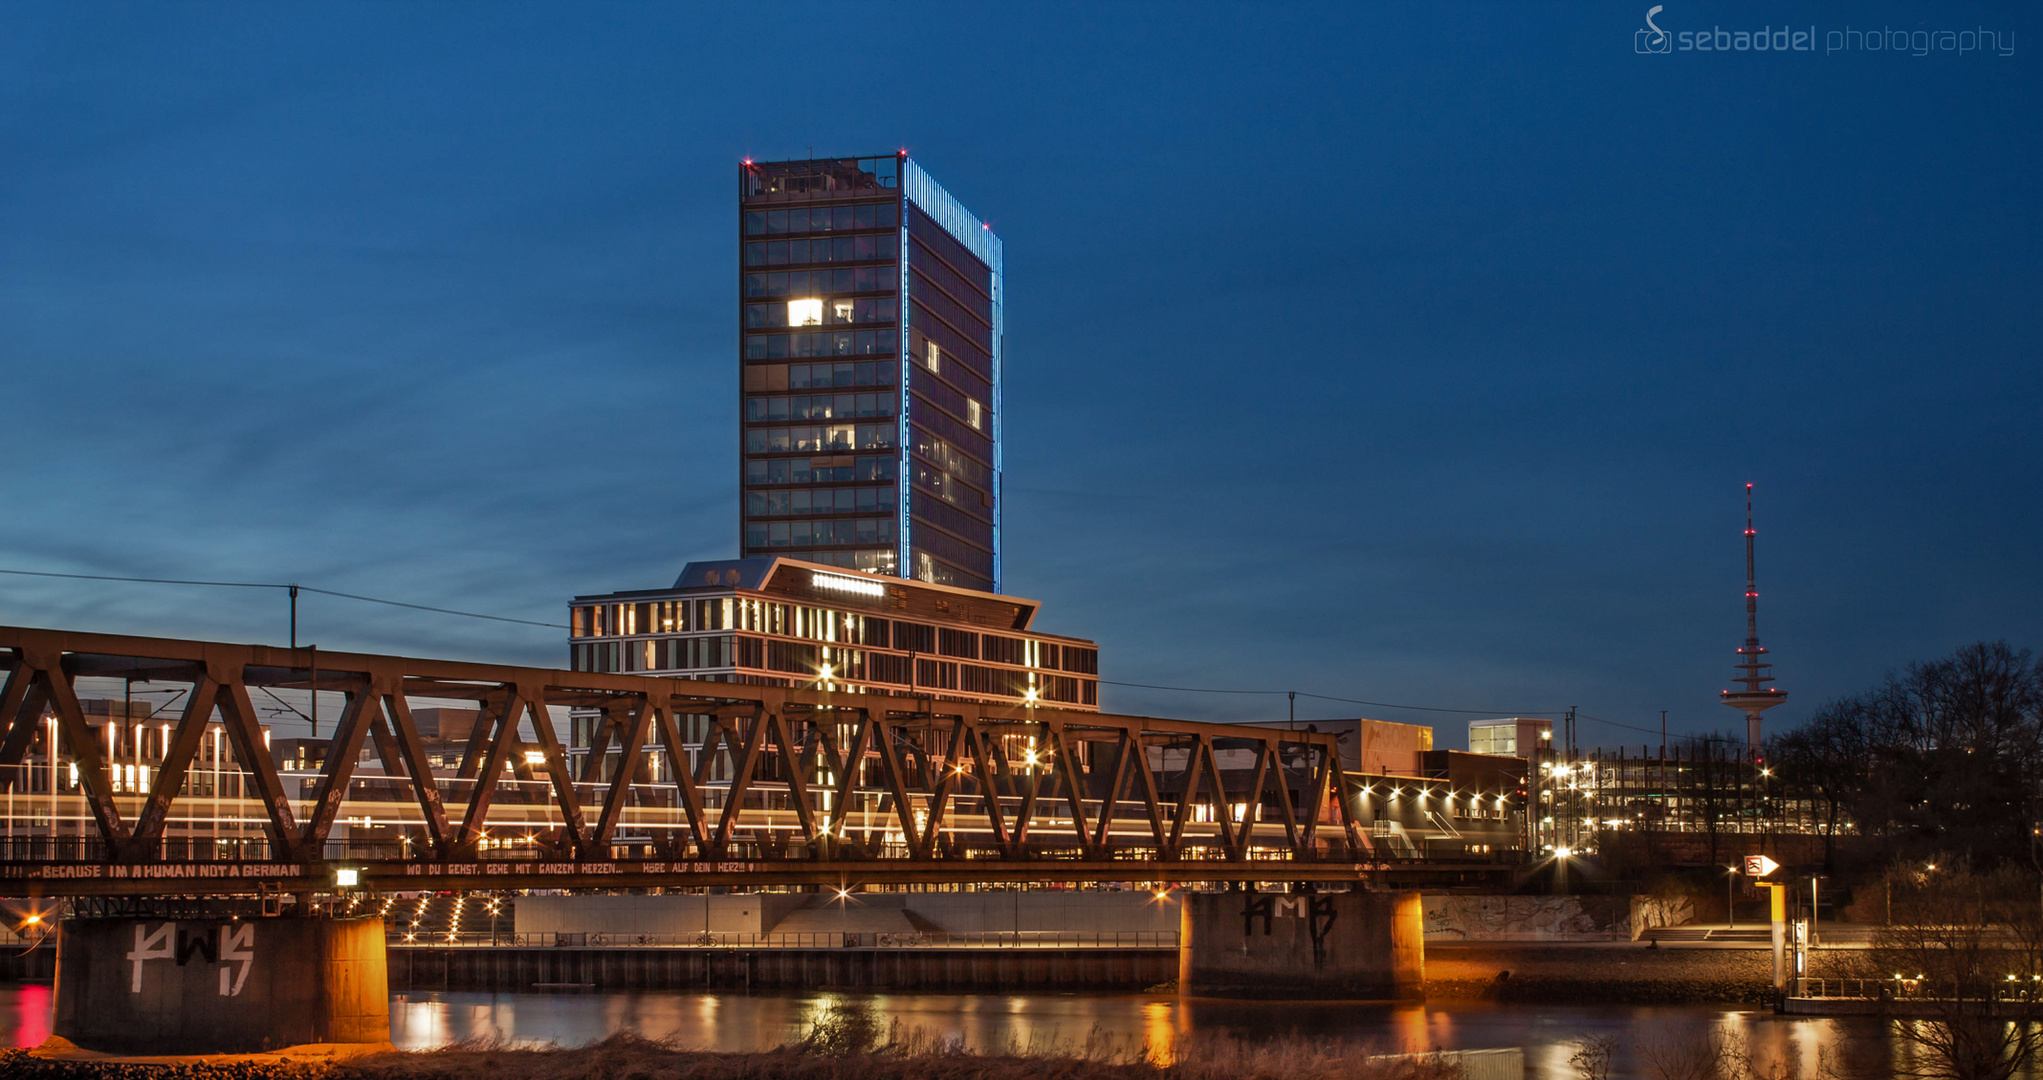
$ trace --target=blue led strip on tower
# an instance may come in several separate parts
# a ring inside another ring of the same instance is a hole
[[[1003,452],[1001,434],[1004,418],[1002,379],[1004,360],[1004,295],[1003,244],[984,222],[969,211],[912,160],[902,156],[901,184],[904,196],[989,267],[992,301],[992,478],[992,591],[1000,592],[1002,583],[1001,552],[1001,476]],[[901,470],[904,493],[908,471],[907,382],[909,371],[906,362],[909,318],[907,214],[902,214],[901,262],[901,320],[904,364],[902,375]],[[910,549],[907,528],[909,498],[902,498],[901,553],[905,561]],[[913,568],[903,564],[902,577],[914,577]]]
[[[910,291],[908,216],[903,205],[898,215],[899,225],[897,269],[899,274],[898,339],[895,361],[898,368],[899,394],[897,428],[897,558],[896,576],[906,579],[914,579],[910,508],[912,501],[910,446],[910,380],[911,367],[909,363]],[[904,167],[913,168],[904,155],[902,160]]]

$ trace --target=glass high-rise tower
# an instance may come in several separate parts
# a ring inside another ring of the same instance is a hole
[[[744,163],[740,168],[742,471],[742,553],[779,556],[984,591],[1000,591],[1002,247],[998,238],[904,153],[875,157]]]

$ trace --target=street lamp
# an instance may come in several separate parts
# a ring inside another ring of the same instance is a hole
[[[1735,929],[1735,920],[1733,891],[1740,867],[1735,866],[1727,867],[1727,929]]]

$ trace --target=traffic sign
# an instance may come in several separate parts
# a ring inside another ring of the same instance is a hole
[[[1769,875],[1779,868],[1779,864],[1765,855],[1747,855],[1744,860],[1745,873],[1749,876],[1756,877],[1764,877]]]

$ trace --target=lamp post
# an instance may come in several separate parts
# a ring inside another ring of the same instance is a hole
[[[1727,868],[1727,929],[1735,929],[1735,913],[1733,893],[1739,869],[1736,865]]]

